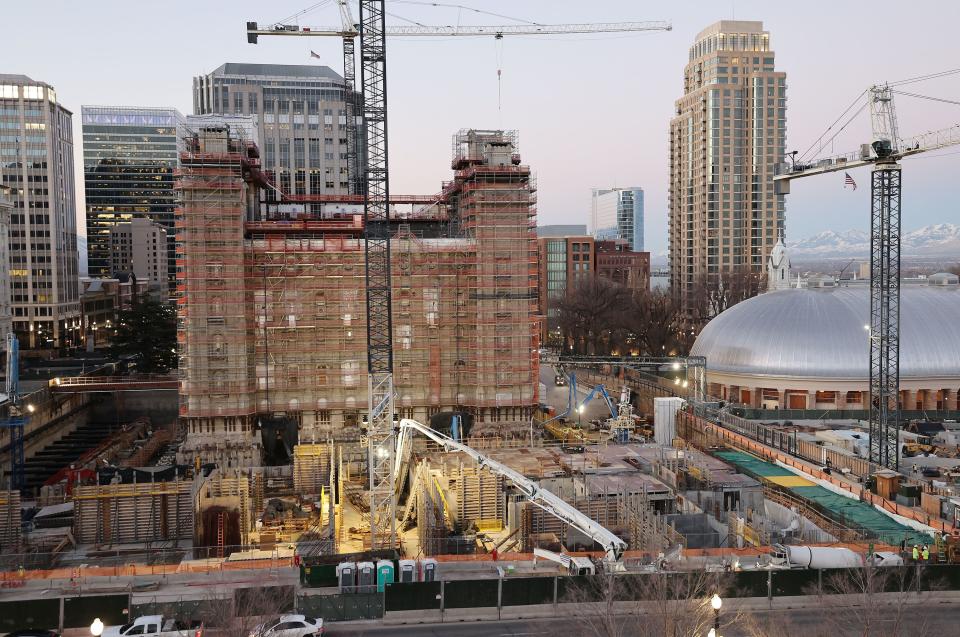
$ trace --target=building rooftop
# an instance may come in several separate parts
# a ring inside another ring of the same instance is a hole
[[[25,75],[19,74],[6,74],[0,73],[0,82],[19,84],[42,84]]]
[[[790,289],[768,292],[733,306],[710,321],[697,338],[690,354],[706,357],[708,371],[774,377],[790,377],[864,381],[868,378],[869,335],[863,328],[869,321],[870,290],[866,287],[847,287]],[[901,331],[900,378],[960,378],[960,289],[955,285],[906,285],[901,288],[900,321]]]
[[[327,66],[317,65],[262,64],[258,63],[224,63],[210,74],[217,76],[233,75],[265,77],[289,77],[308,78],[324,78],[342,81],[343,77]]]

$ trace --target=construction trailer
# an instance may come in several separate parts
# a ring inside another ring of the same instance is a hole
[[[297,439],[283,444],[358,440],[367,404],[363,221],[358,215],[290,220],[271,216],[278,197],[259,168],[258,149],[228,129],[212,127],[193,132],[185,142],[176,182],[183,203],[178,217],[181,419],[188,433],[181,455],[227,466],[259,466],[264,460],[265,423],[285,417]],[[462,130],[454,138],[454,178],[391,226],[395,389],[397,416],[424,419],[445,410],[469,413],[474,421],[473,434],[525,435],[538,400],[538,333],[535,226],[535,183],[529,167],[520,164],[514,132]]]

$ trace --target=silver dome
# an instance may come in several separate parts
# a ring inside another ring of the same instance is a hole
[[[869,323],[869,288],[859,287],[792,289],[769,292],[740,303],[723,312],[708,323],[696,340],[690,354],[706,357],[707,370],[741,374],[833,379],[868,379],[869,338],[863,326]],[[960,290],[953,286],[940,289],[924,285],[903,285],[901,289],[901,341],[900,374],[903,379],[940,377],[960,378]]]

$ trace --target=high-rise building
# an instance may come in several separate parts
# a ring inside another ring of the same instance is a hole
[[[626,188],[593,189],[589,233],[598,240],[617,239],[626,241],[630,251],[642,252],[644,244],[644,193],[641,187],[630,187]]]
[[[168,287],[172,289],[176,279],[176,262],[174,221],[176,202],[173,187],[173,174],[177,164],[178,141],[184,134],[185,119],[176,109],[135,107],[81,106],[82,122],[87,236],[88,276],[106,278],[114,276],[111,261],[111,229],[118,224],[140,219],[156,222],[166,229],[166,244],[164,248],[164,269]]]
[[[14,207],[11,215],[9,244],[12,326],[24,348],[64,348],[76,345],[80,337],[80,313],[73,158],[72,113],[59,103],[53,87],[23,75],[0,74],[0,183],[12,188]]]
[[[346,90],[343,78],[329,67],[317,65],[293,65],[225,63],[207,75],[195,77],[193,83],[193,109],[195,114],[244,114],[258,116],[262,167],[274,175],[274,183],[286,195],[346,194],[349,190],[349,177],[346,110],[348,98],[357,99]],[[323,204],[313,203],[314,212],[319,213]]]
[[[675,114],[670,123],[669,252],[671,292],[687,304],[693,287],[707,284],[722,271],[748,269],[761,274],[766,260],[784,226],[784,196],[775,194],[773,180],[776,165],[784,156],[786,109],[786,74],[776,71],[769,33],[763,30],[762,22],[723,20],[705,28],[695,39],[684,71],[684,95],[675,102]]]
[[[358,439],[367,399],[363,217],[288,220],[277,203],[262,202],[258,191],[266,186],[256,147],[219,125],[198,129],[181,158],[182,225],[179,238],[182,267],[179,274],[181,418],[188,434],[181,453],[230,466],[258,466],[299,442]],[[534,186],[529,166],[520,165],[514,133],[468,130],[455,137],[454,174],[437,203],[400,219],[391,247],[394,380],[397,415],[426,421],[440,412],[457,411],[467,414],[472,434],[526,435],[538,398],[538,329]]]
[[[159,223],[143,218],[135,218],[127,222],[115,224],[110,229],[109,239],[110,247],[110,271],[112,276],[122,273],[133,274],[138,282],[144,282],[162,298],[168,297],[167,257],[168,235],[167,230]]]

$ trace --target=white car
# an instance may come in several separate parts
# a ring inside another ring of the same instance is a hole
[[[299,614],[290,614],[281,616],[258,626],[251,632],[249,637],[319,637],[324,634],[323,618],[314,618]]]

